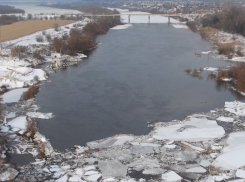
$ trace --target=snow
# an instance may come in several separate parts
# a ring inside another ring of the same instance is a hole
[[[222,82],[223,81],[229,82],[233,80],[232,78],[222,78]]]
[[[186,172],[199,173],[205,173],[207,170],[202,167],[195,167],[193,168],[187,169]]]
[[[13,128],[18,128],[22,130],[26,130],[27,123],[26,116],[22,116],[18,117],[14,119],[7,123],[7,125],[11,126]]]
[[[126,29],[132,26],[132,24],[126,24],[122,25],[118,25],[110,29],[113,30],[117,30]]]
[[[207,67],[203,68],[203,70],[210,71],[217,71],[219,69],[217,68],[210,67]]]
[[[212,53],[212,51],[202,51],[202,54],[207,54]]]
[[[245,158],[244,154],[245,150],[245,145],[244,140],[245,136],[245,132],[237,132],[235,133],[231,133],[228,138],[227,141],[228,146],[223,149],[222,154],[218,156],[214,162],[211,164],[215,167],[219,167],[223,169],[236,169],[240,167],[245,165]]]
[[[164,147],[171,149],[177,148],[176,147],[176,145],[164,145]]]
[[[170,24],[175,28],[179,28],[188,29],[188,26],[184,24]]]
[[[131,142],[132,145],[138,145],[148,147],[160,147],[161,145],[153,143],[143,143],[135,142]]]
[[[235,114],[239,116],[244,116],[245,114],[245,103],[239,102],[240,101],[236,101],[232,102],[225,102],[225,110]]]
[[[233,122],[234,120],[234,118],[226,117],[222,116],[217,118],[218,121],[227,122]]]
[[[162,178],[164,181],[171,182],[179,181],[183,178],[179,176],[179,175],[172,171],[171,171],[169,172],[168,172],[164,174],[162,174]]]
[[[33,112],[27,112],[26,115],[32,118],[48,119],[49,119],[53,117],[53,114],[51,113],[47,113]]]
[[[9,112],[6,116],[6,118],[14,118],[16,115],[16,113],[14,112]]]
[[[154,131],[153,138],[160,140],[164,140],[169,139],[167,140],[182,141],[188,141],[192,142],[207,141],[215,138],[222,137],[225,133],[224,129],[220,126],[217,125],[216,121],[205,119],[207,118],[198,118],[192,117],[184,121],[180,124],[177,124],[164,127],[157,127]]]
[[[22,88],[13,90],[7,92],[2,95],[3,101],[3,103],[14,103],[19,101],[24,92],[25,92],[29,89],[27,88]]]
[[[245,170],[238,169],[236,172],[236,176],[240,178],[245,178]]]

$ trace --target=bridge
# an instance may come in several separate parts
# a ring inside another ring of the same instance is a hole
[[[130,17],[133,16],[148,16],[148,23],[150,23],[150,17],[153,16],[161,16],[168,17],[168,23],[170,23],[170,17],[178,17],[182,16],[180,17],[193,16],[199,16],[204,14],[104,14],[100,15],[90,14],[83,14],[84,17],[90,17],[92,19],[94,17],[108,17],[123,16],[128,16],[128,23],[130,23]]]

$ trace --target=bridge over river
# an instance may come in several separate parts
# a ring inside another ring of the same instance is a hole
[[[170,23],[170,17],[178,17],[182,16],[180,17],[195,16],[199,16],[204,14],[108,14],[110,15],[106,14],[101,14],[103,15],[99,14],[98,15],[94,14],[83,14],[83,16],[88,17],[90,17],[92,19],[94,17],[108,17],[123,16],[128,16],[128,23],[130,23],[130,17],[133,16],[148,16],[148,23],[150,23],[150,17],[153,16],[161,16],[168,17],[168,23]]]

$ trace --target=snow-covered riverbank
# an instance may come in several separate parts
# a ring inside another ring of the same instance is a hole
[[[20,167],[19,175],[14,181],[20,181],[23,177],[33,181],[101,181],[105,182],[112,181],[132,182],[137,181],[179,181],[183,179],[187,181],[199,180],[200,181],[220,181],[228,179],[231,180],[241,178],[244,182],[244,170],[245,162],[243,158],[244,149],[243,145],[245,120],[244,119],[244,103],[238,102],[225,102],[225,109],[216,109],[206,113],[202,113],[194,114],[181,121],[176,121],[157,123],[149,123],[149,127],[153,128],[149,134],[141,136],[127,135],[120,134],[107,138],[96,141],[91,141],[85,146],[74,146],[74,150],[63,152],[55,151],[45,137],[38,133],[34,140],[45,142],[46,150],[47,160],[41,160],[36,158],[33,163]],[[39,154],[35,144],[19,136],[25,131],[28,120],[34,118],[43,118],[47,119],[53,117],[52,113],[38,113],[39,106],[36,103],[35,99],[30,99],[19,103],[13,107],[9,107],[5,114],[5,124],[1,126],[1,133],[5,133],[7,137],[16,142],[8,148],[8,152],[23,154],[30,153],[36,157]],[[32,68],[22,68],[22,63],[17,66],[18,60],[12,63],[14,67],[12,75],[18,80],[30,85],[34,75],[39,76],[40,85],[48,78],[44,75]],[[12,99],[12,91],[6,93],[3,101],[10,104],[10,98],[16,102],[20,96]],[[26,45],[24,41],[30,38],[24,38],[23,42],[19,45]],[[35,42],[35,36],[31,36],[30,40]],[[19,96],[25,90],[18,90]],[[3,77],[6,77],[5,73],[3,70]],[[1,172],[0,176],[5,176]],[[35,64],[32,61],[30,65]],[[11,171],[17,175],[18,173]]]

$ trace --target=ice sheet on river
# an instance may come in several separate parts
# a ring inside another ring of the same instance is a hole
[[[103,148],[113,146],[122,145],[127,142],[131,141],[135,138],[133,136],[127,135],[120,135],[118,136],[112,137],[104,141],[100,142],[89,142],[87,145],[91,148]]]
[[[245,150],[245,142],[244,144],[245,136],[245,132],[238,132],[234,133],[231,133],[227,141],[228,146],[223,149],[222,153],[212,164],[213,166],[218,167],[224,169],[236,169],[240,167],[245,165],[245,154],[244,156]]]
[[[240,101],[236,101],[232,102],[225,102],[225,110],[235,114],[239,116],[244,116],[245,114],[245,103],[239,102]]]
[[[2,95],[3,101],[3,103],[11,103],[18,102],[20,99],[23,93],[27,91],[29,89],[27,88],[22,88],[18,89],[12,90],[8,92],[7,92]]]
[[[225,133],[224,129],[220,126],[217,125],[216,121],[212,120],[209,120],[205,118],[198,118],[194,116],[193,116],[188,119],[184,120],[182,123],[163,127],[159,127],[155,129],[153,136],[153,138],[160,140],[165,140],[165,139],[177,141],[187,141],[192,142],[207,141],[215,138],[222,137]]]

